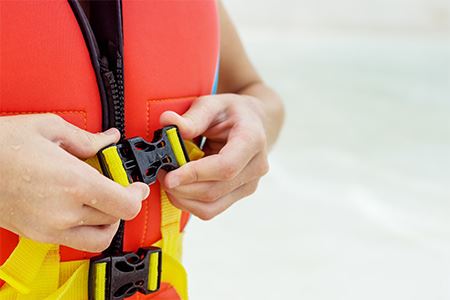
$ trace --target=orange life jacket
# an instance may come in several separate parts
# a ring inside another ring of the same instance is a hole
[[[219,44],[217,7],[215,0],[202,0],[166,1],[160,0],[138,1],[127,0],[117,1],[121,7],[121,24],[123,36],[123,49],[117,45],[123,57],[119,63],[123,66],[123,85],[120,78],[122,74],[115,74],[113,84],[105,82],[105,75],[99,74],[85,31],[74,7],[77,1],[58,0],[54,1],[0,1],[0,116],[51,112],[59,115],[76,126],[92,132],[97,132],[112,126],[121,126],[113,122],[123,122],[126,137],[141,136],[150,140],[154,130],[160,127],[159,117],[162,112],[170,110],[182,113],[186,111],[195,97],[212,93],[217,76]],[[143,203],[141,213],[133,220],[125,223],[124,251],[134,251],[141,247],[151,245],[161,239],[160,225],[161,215],[159,184],[153,184],[150,196]],[[18,244],[18,236],[0,227],[0,265],[4,263]],[[80,251],[66,247],[60,247],[61,261],[68,261],[86,259],[98,254]],[[156,298],[161,299],[178,299],[175,292],[167,285],[163,284],[160,293],[147,296],[137,295],[132,299]],[[113,107],[114,96],[119,98],[124,91],[124,107]],[[180,232],[185,228],[189,215],[183,211]],[[120,109],[124,109],[123,118],[120,114]]]

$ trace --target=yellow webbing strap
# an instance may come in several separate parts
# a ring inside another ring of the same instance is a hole
[[[87,299],[88,285],[89,260],[84,260],[65,262],[60,262],[58,245],[41,243],[24,238],[20,238],[19,243],[8,259],[0,268],[0,277],[5,283],[0,289],[0,300],[68,300]],[[187,278],[186,273],[180,261],[181,257],[182,235],[179,231],[180,227],[181,211],[171,204],[165,192],[161,190],[161,229],[162,239],[153,245],[162,248],[162,281],[168,283],[176,289],[182,300],[187,300]],[[107,151],[110,147],[103,151],[110,172],[113,179],[123,185],[129,184],[125,171],[121,167],[121,163],[116,149]],[[186,141],[186,148],[192,161],[203,156],[203,152],[194,144]],[[154,277],[156,272],[149,272],[149,288],[155,288],[158,279]],[[176,142],[169,140],[174,148],[177,159],[183,154],[181,146],[176,146]],[[98,161],[91,159],[87,162],[101,171]],[[157,261],[151,259],[152,268],[157,268]]]
[[[181,263],[182,243],[182,233],[180,233],[181,210],[172,205],[165,191],[161,188],[161,231],[162,239],[155,245],[162,248],[162,263],[163,267],[162,274],[162,281],[171,284],[176,290],[182,300],[188,300],[187,281],[187,275],[185,270]],[[179,143],[177,134],[175,130],[168,130],[168,137],[174,151],[175,157],[180,165],[184,165],[186,162],[181,146]],[[189,141],[185,141],[186,150],[191,161],[203,157],[204,153],[193,143]]]
[[[168,130],[167,131],[167,135],[170,143],[175,155],[177,161],[180,166],[184,165],[187,161],[185,156],[178,136],[177,130],[176,128],[172,128]]]
[[[44,263],[50,250],[53,250],[58,246],[54,245],[41,243],[37,243],[31,240],[25,238],[21,238],[18,245],[15,250],[4,264],[0,268],[0,279],[1,279],[20,292],[25,294],[30,292],[30,286],[37,276],[40,269]],[[34,260],[30,261],[29,262],[28,255],[32,252]],[[24,272],[24,270],[28,270],[28,272]]]
[[[151,253],[149,259],[150,260],[149,264],[149,268],[148,281],[147,288],[148,290],[153,291],[157,290],[158,286],[158,278],[159,274],[158,269],[159,261],[159,253]]]
[[[106,165],[107,172],[111,179],[125,187],[130,184],[129,180],[124,168],[123,169],[122,161],[118,153],[116,146],[111,146],[100,151],[100,155],[103,157],[103,161]],[[95,264],[93,269],[94,271],[95,300],[105,300],[106,275],[106,271],[107,263],[105,262]],[[101,167],[97,157],[87,162],[96,169],[101,171]]]
[[[81,260],[77,261],[64,262],[60,263],[60,279],[59,286],[49,295],[45,298],[36,298],[39,299],[52,300],[87,299],[87,289],[89,266],[89,260]],[[64,273],[70,274],[66,280],[61,280],[61,274]]]
[[[124,168],[123,169],[122,161],[118,153],[116,146],[111,146],[101,151],[101,155],[104,157],[104,161],[107,165],[108,172],[112,179],[123,186],[128,186],[129,182],[128,177]]]
[[[25,238],[21,238],[18,245],[5,263],[0,268],[0,277],[9,288],[0,289],[0,299],[43,299],[52,291],[56,289],[59,279],[59,249],[57,245],[40,243]],[[23,295],[28,295],[25,297],[19,298],[11,296],[13,291],[17,291]],[[29,258],[32,254],[32,259]]]
[[[95,294],[94,299],[97,300],[104,300],[105,298],[106,286],[106,273],[107,265],[106,261],[101,263],[97,263],[93,269],[94,274],[93,277],[95,281],[94,284],[95,290]]]

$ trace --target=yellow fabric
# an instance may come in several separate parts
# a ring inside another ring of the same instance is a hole
[[[86,163],[93,167],[101,173],[102,173],[102,170],[97,156],[95,156],[90,158],[89,158],[85,160]]]
[[[157,253],[151,253],[150,256],[148,280],[147,289],[151,291],[155,291],[158,287],[158,272],[157,272],[159,261],[159,254]]]
[[[194,143],[191,141],[187,140],[185,141],[184,142],[185,146],[188,156],[191,161],[200,159],[200,158],[204,157],[205,153]]]
[[[20,238],[19,243],[8,259],[0,268],[0,277],[5,283],[0,289],[0,300],[82,300],[87,299],[88,285],[89,260],[84,260],[65,262],[60,262],[58,245],[41,243],[25,238]],[[186,273],[181,263],[182,235],[179,231],[180,227],[181,212],[171,204],[165,192],[161,190],[161,229],[162,239],[153,245],[162,248],[162,282],[167,282],[175,288],[182,300],[188,300],[187,287],[187,278]],[[123,168],[115,146],[102,150],[107,166],[114,180],[123,185],[129,185],[128,178]],[[192,161],[203,156],[203,152],[192,143],[186,141],[186,147]],[[100,164],[94,159],[87,162],[98,169]],[[182,146],[171,143],[175,151],[180,151]],[[155,285],[153,277],[151,285]]]
[[[122,161],[118,153],[116,146],[111,146],[101,151],[101,154],[104,158],[105,163],[107,164],[107,168],[109,172],[112,179],[123,186],[129,185],[128,177],[124,168],[123,169]]]
[[[78,261],[64,262],[60,264],[62,270],[66,269],[72,269],[76,264],[77,266],[74,271],[67,281],[63,282],[60,282],[60,287],[58,288],[51,294],[46,298],[40,298],[38,299],[53,300],[72,300],[78,299],[82,300],[87,299],[88,295],[87,287],[88,285],[89,260],[80,260]]]
[[[103,262],[104,263],[100,263],[96,264],[94,271],[95,272],[94,276],[95,280],[95,299],[98,300],[104,300],[105,298],[105,294],[106,274],[106,269],[107,263]]]
[[[180,210],[172,205],[165,191],[161,188],[161,231],[162,239],[155,246],[162,248],[162,263],[163,267],[162,272],[162,282],[166,282],[172,285],[176,290],[182,300],[188,300],[187,279],[187,275],[185,270],[181,263],[182,247],[182,233],[180,233],[181,210]],[[190,160],[195,160],[204,156],[204,153],[193,143],[189,141],[185,141],[186,150],[189,155]],[[184,155],[180,144],[171,141],[169,136],[169,140],[176,156]],[[182,160],[180,158],[179,163],[181,166],[187,162]]]
[[[45,262],[47,255],[50,251],[55,249],[56,245],[35,242],[29,239],[21,238],[17,247],[4,264],[0,268],[0,279],[6,282],[21,293],[26,294],[30,293],[31,285],[37,276],[40,268]],[[29,261],[29,253],[33,253],[33,260]],[[29,270],[26,272],[23,270]]]
[[[83,263],[75,262],[60,263],[59,250],[59,245],[40,243],[24,238],[20,238],[18,245],[9,258],[1,267],[0,279],[4,280],[5,284],[0,290],[0,299],[5,300],[35,300],[86,299],[80,293],[79,285],[71,285],[71,289],[67,290],[68,283],[77,272],[83,274],[87,272],[77,270],[73,271],[76,265],[80,266]],[[68,268],[71,272],[71,277],[67,278]],[[88,271],[88,261],[84,267]],[[79,282],[83,279],[81,275],[78,280]],[[60,280],[68,278],[66,282]],[[85,278],[87,282],[87,273]],[[60,285],[61,281],[64,284]]]
[[[181,166],[187,163],[178,135],[177,130],[176,128],[172,128],[168,130],[167,129],[167,134],[168,138],[173,150],[177,161],[180,166]]]
[[[180,261],[181,260],[182,246],[182,235],[180,232],[181,210],[180,210],[172,205],[165,191],[162,188],[160,196],[161,200],[161,232],[162,238],[160,247],[163,249],[163,253],[170,255]],[[204,156],[204,153],[193,143],[189,141],[185,141],[186,151],[190,154],[189,156],[190,160],[195,160]],[[179,143],[174,144],[169,140],[176,156],[185,156]],[[185,165],[186,160],[180,160],[180,166]]]

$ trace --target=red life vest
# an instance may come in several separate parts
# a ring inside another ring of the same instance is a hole
[[[195,98],[212,92],[217,73],[219,45],[217,6],[214,0],[157,1],[122,1],[125,129],[126,136],[141,136],[150,140],[154,130],[160,127],[159,117],[162,112],[169,110],[184,113]],[[102,131],[102,103],[96,75],[82,31],[71,7],[66,0],[53,1],[0,1],[0,8],[0,116],[51,112],[59,115],[76,126],[92,132]],[[140,247],[151,245],[160,239],[160,209],[159,184],[154,184],[150,197],[143,202],[141,211],[135,219],[125,223],[124,251],[134,251]],[[18,243],[18,236],[0,227],[0,265],[4,263]],[[96,255],[61,246],[60,253],[62,261],[86,259]],[[180,230],[183,230],[189,216],[183,211]],[[132,299],[144,299],[143,294]],[[174,299],[161,297],[155,296],[159,299]]]

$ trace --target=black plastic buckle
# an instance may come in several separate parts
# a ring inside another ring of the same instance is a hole
[[[155,131],[152,142],[148,142],[140,137],[136,137],[124,140],[122,143],[117,144],[117,149],[123,163],[124,168],[131,183],[138,181],[150,184],[156,181],[156,177],[159,169],[163,169],[167,171],[173,170],[179,167],[172,147],[169,141],[167,133],[168,130],[175,128],[187,162],[189,159],[183,141],[178,131],[177,127],[172,125]]]
[[[107,300],[117,300],[132,296],[136,293],[149,294],[158,291],[160,287],[161,275],[161,259],[162,261],[161,249],[156,247],[150,247],[148,248],[141,248],[135,253],[125,253],[121,255],[101,256],[91,258],[89,274],[89,300],[100,300],[96,297]],[[155,289],[149,289],[149,272],[151,265],[151,259],[157,259],[157,283],[153,283]],[[104,291],[104,295],[98,295],[98,291]],[[157,254],[157,258],[153,254]]]

